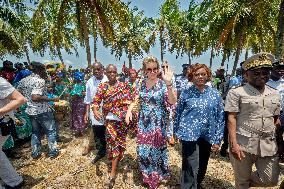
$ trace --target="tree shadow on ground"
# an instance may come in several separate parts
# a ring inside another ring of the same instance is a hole
[[[207,175],[206,175],[201,185],[204,189],[210,188],[211,189],[235,189],[234,185],[233,185],[228,181],[224,179],[219,179],[215,177]]]
[[[41,182],[45,180],[45,179],[44,177],[36,178],[31,177],[33,176],[27,175],[22,175],[25,183],[23,187],[21,188],[25,189],[29,189],[32,188],[32,187],[37,185]]]
[[[229,155],[225,157],[221,156],[220,153],[215,153],[211,152],[210,157],[211,159],[215,159],[220,161],[224,161],[228,163],[230,163]]]

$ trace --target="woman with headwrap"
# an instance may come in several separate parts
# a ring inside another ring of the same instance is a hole
[[[74,85],[73,85],[70,93],[71,97],[71,119],[70,128],[74,131],[75,131],[76,136],[82,136],[86,128],[86,124],[84,122],[85,106],[84,102],[85,90],[85,85],[83,82],[84,78],[84,74],[81,72],[78,71],[74,73]]]

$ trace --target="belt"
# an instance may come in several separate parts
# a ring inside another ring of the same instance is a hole
[[[264,132],[251,127],[248,127],[240,126],[240,128],[244,129],[244,130],[249,132],[249,133],[258,135],[263,138],[267,138],[271,137],[274,138],[275,136],[275,132]]]

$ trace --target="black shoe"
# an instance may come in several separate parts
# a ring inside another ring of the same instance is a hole
[[[98,155],[90,162],[93,164],[97,163],[97,162],[105,156],[102,155]]]
[[[16,186],[12,187],[8,185],[3,186],[6,188],[4,189],[19,189],[23,187],[25,183],[23,180],[21,183]]]

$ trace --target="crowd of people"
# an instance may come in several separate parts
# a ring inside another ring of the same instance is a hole
[[[22,145],[27,141],[31,141],[31,157],[36,160],[42,156],[41,143],[42,135],[46,134],[49,150],[47,155],[51,158],[57,158],[60,153],[57,143],[61,141],[60,130],[62,126],[69,127],[71,132],[77,137],[84,137],[84,143],[82,155],[86,155],[96,148],[97,152],[91,163],[95,164],[106,156],[110,160],[111,168],[105,188],[114,188],[119,162],[123,159],[127,146],[126,140],[129,134],[137,139],[137,159],[143,182],[147,187],[153,189],[158,188],[160,182],[170,177],[168,145],[181,145],[182,166],[180,188],[185,189],[200,189],[205,176],[209,159],[211,152],[220,152],[220,156],[229,157],[234,171],[236,189],[247,189],[251,187],[267,187],[277,185],[280,172],[279,162],[283,159],[284,150],[283,139],[284,116],[283,112],[284,88],[284,59],[277,60],[269,53],[259,53],[242,62],[237,70],[235,76],[226,75],[224,67],[220,67],[213,76],[212,70],[204,64],[183,65],[183,73],[179,75],[175,74],[167,62],[160,63],[157,58],[151,56],[144,58],[140,71],[124,68],[123,73],[119,74],[117,68],[113,63],[104,67],[102,63],[96,61],[91,68],[84,69],[60,68],[47,72],[45,65],[39,62],[13,64],[9,61],[4,61],[0,74],[0,121],[1,127],[0,176],[6,188],[19,188],[24,185],[24,181],[6,157],[17,158],[16,152],[12,150],[15,145]],[[256,170],[251,169],[255,164]]]

